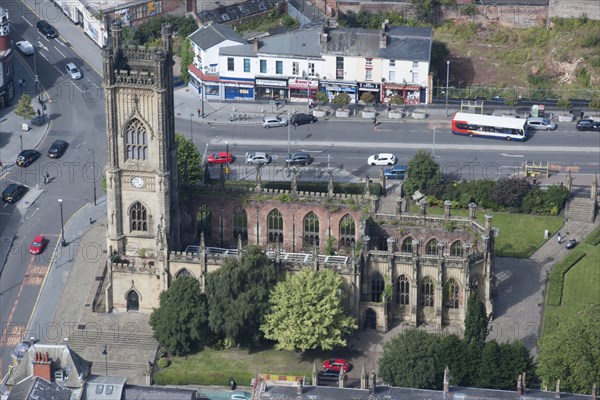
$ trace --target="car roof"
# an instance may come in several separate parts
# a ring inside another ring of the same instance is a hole
[[[33,241],[38,242],[44,239],[44,236],[42,235],[38,235],[34,237]]]
[[[59,140],[55,140],[52,144],[52,146],[58,145],[62,145],[68,143],[64,140],[58,139]]]
[[[395,156],[391,153],[379,153],[375,155],[379,157],[380,158],[390,158]]]
[[[296,152],[292,154],[292,157],[299,157],[303,156],[305,157],[310,155],[306,152],[300,151],[301,152]]]
[[[265,152],[256,152],[248,154],[254,157],[266,157],[267,155],[267,153]]]
[[[75,64],[71,62],[70,62],[66,64],[70,69],[77,68]]]

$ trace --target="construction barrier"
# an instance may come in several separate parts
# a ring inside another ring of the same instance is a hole
[[[531,161],[533,162],[526,161],[525,166],[525,172],[526,176],[533,176],[531,177],[543,176],[547,178],[549,177],[549,164],[547,161],[546,163]]]

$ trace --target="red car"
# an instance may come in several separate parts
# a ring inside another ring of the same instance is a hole
[[[44,236],[42,235],[37,235],[33,240],[30,246],[30,253],[35,255],[40,254],[43,252],[45,245],[46,241]]]
[[[220,153],[216,153],[209,155],[208,159],[208,163],[211,164],[221,164],[232,163],[233,161],[233,157],[231,153],[225,152],[218,152]]]
[[[350,364],[347,360],[343,359],[331,359],[329,360],[324,361],[323,366],[324,370],[335,371],[339,371],[343,368],[346,373],[352,369],[352,364]]]

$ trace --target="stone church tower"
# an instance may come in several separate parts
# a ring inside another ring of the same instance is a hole
[[[121,25],[116,22],[112,28],[112,43],[103,49],[103,84],[105,91],[105,104],[108,152],[106,172],[107,186],[107,213],[108,217],[107,244],[111,258],[131,260],[132,265],[152,266],[157,269],[157,277],[163,290],[168,286],[168,250],[179,247],[178,175],[173,111],[174,107],[172,75],[172,47],[171,26],[165,25],[162,29],[162,47],[156,48],[122,44]],[[127,296],[133,296],[132,303],[141,302],[143,289],[136,286],[136,280],[133,276],[128,282]],[[114,304],[118,310],[123,293],[118,293],[117,282],[113,282]]]

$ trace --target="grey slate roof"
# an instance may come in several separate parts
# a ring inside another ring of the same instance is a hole
[[[94,376],[92,379],[88,380],[83,398],[83,400],[121,400],[123,391],[127,378],[114,376]]]
[[[200,19],[203,23],[211,22],[220,23],[227,23],[242,18],[266,12],[274,8],[282,0],[250,0],[242,2],[226,5],[222,5],[215,9],[201,11],[198,15]]]
[[[190,41],[203,50],[206,50],[226,40],[234,41],[243,44],[247,43],[238,33],[233,30],[233,28],[227,25],[210,24],[201,27],[190,35]]]
[[[70,400],[72,391],[68,389],[39,377],[30,376],[16,385],[11,391],[8,397],[8,400]]]
[[[256,55],[251,44],[247,44],[245,45],[235,46],[223,47],[219,49],[219,54],[226,56],[238,56],[255,57]]]
[[[148,386],[126,385],[123,392],[122,400],[196,400],[196,390],[161,387],[157,386]]]
[[[323,44],[323,53],[338,56],[359,56],[397,60],[429,61],[432,39],[432,28],[399,26],[389,26],[388,31],[387,48],[379,49],[380,30],[356,28],[348,28],[330,29],[328,41]]]
[[[321,29],[320,27],[314,27],[312,28],[294,30],[280,35],[265,37],[259,40],[259,54],[308,57],[321,58],[321,50],[319,44],[319,40]]]

